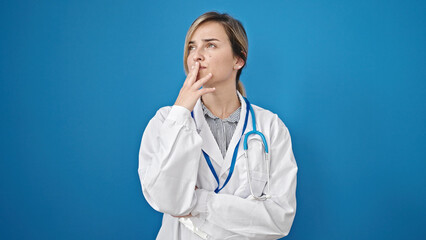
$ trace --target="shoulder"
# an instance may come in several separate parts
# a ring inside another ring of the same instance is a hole
[[[145,137],[148,136],[152,136],[152,134],[156,134],[156,132],[160,129],[172,108],[171,106],[164,106],[157,110],[154,116],[152,117],[151,118],[145,128],[143,136]]]
[[[254,111],[255,111],[256,119],[259,119],[259,121],[267,122],[271,124],[279,124],[284,126],[285,127],[286,127],[284,123],[277,114],[267,109],[261,107],[254,104],[251,104]]]
[[[287,127],[281,119],[277,114],[267,109],[261,107],[254,104],[251,104],[256,116],[256,121],[261,125],[264,130],[264,131],[268,131],[272,134],[270,135],[282,134],[284,133],[285,135],[289,134],[289,131]]]
[[[159,109],[151,120],[158,123],[162,123],[166,121],[167,120],[176,123],[182,124],[187,126],[192,125],[192,121],[190,121],[191,117],[191,112],[183,106],[174,105],[172,106],[166,106],[162,107]]]
[[[154,119],[158,120],[162,122],[166,119],[172,108],[172,106],[164,106],[157,110],[157,111],[153,118]]]

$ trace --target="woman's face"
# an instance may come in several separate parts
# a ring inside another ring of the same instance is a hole
[[[234,57],[231,45],[228,37],[222,25],[216,22],[207,22],[202,24],[196,29],[191,38],[188,45],[188,52],[187,65],[189,72],[197,60],[200,64],[200,68],[197,80],[205,76],[210,72],[213,74],[211,79],[205,84],[210,86],[223,81],[235,81],[238,69],[242,67],[243,61],[239,58]]]

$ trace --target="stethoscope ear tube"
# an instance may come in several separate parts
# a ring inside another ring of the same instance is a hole
[[[211,162],[210,158],[207,153],[202,150],[205,159],[209,167],[217,182],[218,186],[214,192],[219,193],[227,184],[231,177],[235,166],[239,145],[242,137],[245,131],[248,121],[248,116],[250,112],[252,116],[252,122],[253,130],[249,132],[245,135],[243,143],[244,147],[244,154],[246,159],[247,165],[247,174],[250,191],[253,198],[257,200],[265,200],[271,197],[270,194],[270,175],[269,171],[270,166],[269,161],[269,153],[267,141],[262,133],[256,130],[256,121],[254,111],[252,107],[247,98],[243,97],[246,103],[246,114],[242,134],[234,150],[229,173],[227,178],[221,188],[219,179]],[[251,178],[249,162],[248,151],[248,143],[247,145],[248,137],[253,134],[258,135],[261,137],[264,150],[264,159],[266,162],[267,180],[268,190],[268,194],[263,195],[258,197],[254,195],[251,183]],[[195,122],[195,117],[192,111],[191,115]]]
[[[254,199],[263,201],[268,199],[271,198],[270,193],[270,171],[269,152],[268,145],[265,137],[261,132],[256,130],[256,121],[254,111],[251,105],[245,97],[246,102],[250,108],[250,112],[252,116],[252,120],[253,130],[249,132],[245,135],[243,144],[245,159],[246,157],[247,167],[247,176],[251,195]],[[264,160],[266,165],[267,177],[267,186],[268,190],[267,194],[260,196],[256,196],[253,191],[251,181],[251,175],[250,173],[251,169],[249,164],[248,147],[248,137],[253,134],[261,136],[262,141],[262,143],[264,151]]]
[[[270,198],[271,198],[270,191],[270,174],[269,170],[270,168],[269,159],[269,155],[266,151],[266,145],[261,144],[264,146],[264,161],[266,162],[267,180],[266,184],[268,189],[266,194],[261,196],[256,196],[253,191],[251,180],[251,170],[249,162],[249,158],[248,151],[247,149],[244,149],[244,156],[246,160],[247,172],[247,177],[250,191],[251,197],[255,198],[253,199],[264,201]]]

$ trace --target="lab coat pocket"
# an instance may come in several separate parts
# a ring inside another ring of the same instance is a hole
[[[252,194],[257,197],[263,196],[262,195],[267,182],[267,174],[262,172],[256,171],[250,171],[250,179],[251,185],[251,189],[250,191],[250,186],[248,186],[250,192],[250,196]]]

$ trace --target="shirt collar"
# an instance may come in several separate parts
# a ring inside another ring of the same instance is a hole
[[[227,118],[222,120],[222,121],[233,122],[238,122],[240,117],[241,107],[241,106],[236,110]],[[211,118],[214,119],[220,119],[220,118],[216,116],[204,105],[202,101],[201,102],[201,103],[204,115],[206,115]]]

